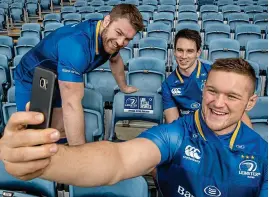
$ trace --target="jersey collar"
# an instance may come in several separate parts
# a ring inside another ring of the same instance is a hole
[[[99,55],[99,39],[98,38],[100,29],[101,21],[100,19],[97,23],[96,28],[95,41],[96,45],[95,43],[96,48],[95,46],[95,51],[96,55]]]
[[[202,118],[202,116],[200,110],[196,110],[194,115],[195,117],[195,124],[198,130],[198,131],[204,140],[206,141],[206,138],[201,125],[201,120],[206,127],[206,130],[209,130],[206,133],[207,138],[213,139],[217,139],[217,135],[216,137],[212,130],[209,129],[206,125],[206,124]],[[241,121],[238,121],[237,127],[236,127],[230,140],[229,147],[232,151],[236,138],[238,135],[239,130],[241,126]]]
[[[196,78],[199,78],[200,77],[201,69],[201,61],[197,60],[198,62],[198,67],[196,75]],[[184,83],[184,81],[180,73],[178,66],[177,66],[176,70],[176,74],[181,83]]]

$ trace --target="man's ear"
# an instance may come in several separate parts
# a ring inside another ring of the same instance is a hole
[[[103,27],[105,28],[109,25],[110,21],[110,15],[106,15],[104,18],[103,23]]]
[[[197,58],[199,58],[202,52],[201,48],[200,48],[197,53]]]
[[[250,97],[246,107],[245,111],[250,111],[255,105],[258,98],[259,97],[255,94]]]

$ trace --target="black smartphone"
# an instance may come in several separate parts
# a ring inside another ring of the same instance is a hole
[[[30,103],[30,111],[34,111],[43,113],[44,117],[44,122],[38,125],[28,125],[28,128],[33,129],[42,129],[49,128],[51,125],[52,113],[52,106],[54,101],[56,85],[57,85],[57,77],[56,73],[52,70],[42,67],[36,67],[34,73],[32,88],[32,91]]]

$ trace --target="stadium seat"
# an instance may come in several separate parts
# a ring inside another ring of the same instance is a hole
[[[124,64],[125,66],[129,60],[133,58],[134,54],[133,56],[133,43],[134,42],[130,41],[127,46],[121,49],[120,50],[120,54],[123,60]]]
[[[182,13],[189,12],[196,13],[196,9],[195,5],[183,5],[179,6],[178,12],[180,13],[184,12]]]
[[[18,40],[17,44],[14,48],[15,52],[15,56],[18,55],[23,55],[25,54],[30,50],[41,41],[40,40],[38,37],[20,37]]]
[[[50,0],[40,0],[40,7],[42,12],[49,11],[51,11],[51,5],[52,7],[51,2]]]
[[[209,57],[208,59],[213,62],[217,59],[222,58],[239,58],[240,49],[240,45],[238,41],[226,38],[222,38],[217,40],[212,40],[209,45]]]
[[[267,29],[268,23],[268,13],[259,13],[254,15],[253,23],[260,26],[261,30],[265,31]]]
[[[148,187],[147,183],[143,177],[137,177],[135,178],[129,179],[121,181],[113,185],[107,186],[102,186],[89,188],[85,188],[73,186],[69,186],[70,197],[80,197],[93,196],[98,197],[96,196],[114,197],[118,196],[119,197],[135,197],[133,196],[140,197],[148,197]]]
[[[41,13],[39,12],[41,11],[40,8],[38,0],[27,0],[26,3],[26,5],[25,5],[28,16],[29,17],[33,17],[40,16]]]
[[[179,2],[179,6],[186,5],[195,5],[195,4],[194,0],[180,0]]]
[[[104,14],[102,15],[104,16],[108,15],[111,11],[113,7],[114,6],[105,5],[103,6],[101,6],[97,8],[98,13]]]
[[[159,0],[161,6],[162,5],[172,5],[176,6],[176,0]]]
[[[9,10],[10,16],[12,20],[13,23],[20,23],[25,21],[25,17],[23,8],[23,4],[21,3],[12,3],[10,6]]]
[[[158,8],[158,13],[164,12],[168,12],[173,14],[174,17],[176,11],[176,7],[173,5],[159,5]]]
[[[186,22],[183,22],[176,25],[176,32],[177,32],[183,29],[188,29],[193,30],[199,32],[200,32],[200,28],[199,24],[190,23]]]
[[[141,13],[143,20],[143,24],[146,29],[147,27],[150,22],[150,14],[145,12],[141,12]]]
[[[94,11],[95,11],[93,7],[89,6],[84,6],[86,7],[81,7],[79,8],[79,12],[81,15],[82,20],[86,19],[85,18],[85,15],[89,13],[94,13]]]
[[[76,8],[72,6],[65,6],[61,8],[61,18],[64,19],[64,16],[69,13],[76,13]]]
[[[9,88],[7,94],[7,102],[3,104],[2,108],[4,124],[8,124],[7,123],[12,114],[16,112],[17,111],[16,107],[15,94],[15,86],[13,86]]]
[[[55,183],[45,180],[37,178],[30,181],[23,181],[16,178],[7,173],[5,169],[4,165],[1,160],[0,163],[0,172],[1,176],[0,181],[0,196],[2,196],[3,192],[5,192],[5,196],[24,197],[33,197],[42,196],[51,197],[55,197],[57,196],[56,187]],[[28,193],[23,193],[23,191],[25,191]]]
[[[142,5],[150,5],[154,7],[154,10],[157,10],[158,1],[156,0],[143,0],[142,3]]]
[[[257,5],[262,6],[264,11],[267,11],[268,13],[268,0],[258,0]]]
[[[26,23],[22,25],[22,29],[20,35],[20,37],[24,37],[29,36],[27,37],[35,36],[39,38],[40,40],[41,30],[40,24],[36,23]]]
[[[218,0],[217,3],[217,5],[220,11],[222,11],[222,8],[227,5],[233,5],[234,1],[233,3],[233,0]]]
[[[43,39],[46,35],[47,36],[52,32],[59,28],[65,26],[61,23],[54,22],[52,23],[46,24],[44,30],[43,35]]]
[[[143,32],[141,31],[139,32],[137,32],[137,33],[134,37],[132,41],[133,45],[134,45],[136,46],[133,46],[137,48],[139,41],[139,40],[143,38]]]
[[[153,12],[154,14],[155,7],[151,5],[141,5],[137,7],[141,14],[145,13],[149,15],[149,17],[153,17]]]
[[[213,25],[208,25],[205,30],[205,45],[209,45],[210,41],[217,39],[224,38],[230,38],[230,26],[225,24],[211,24]]]
[[[104,104],[102,95],[98,92],[92,89],[85,88],[84,91],[84,96],[82,101],[82,105],[84,110],[85,130],[85,134],[86,140],[87,143],[95,141],[94,139],[100,140],[103,139],[104,133]]]
[[[207,29],[205,28],[209,25],[218,24],[223,24],[223,17],[222,13],[211,13],[207,14],[204,14],[202,17],[202,28],[205,29]]]
[[[248,41],[252,40],[261,39],[261,30],[259,26],[258,25],[250,24],[243,24],[245,25],[240,25],[236,27],[235,32],[235,39],[239,41],[240,45],[244,50],[246,46]]]
[[[249,117],[251,120],[253,127],[253,128],[264,140],[268,141],[268,97],[258,97],[256,104],[253,109],[248,112]]]
[[[246,59],[249,60],[256,62],[259,64],[260,70],[267,70],[268,66],[268,40],[262,39],[258,39],[256,40],[251,40],[247,42],[246,51]]]
[[[244,24],[249,24],[249,16],[247,14],[241,13],[233,13],[229,15],[228,16],[228,24],[230,25],[231,31],[234,31],[237,25],[238,26]]]
[[[139,0],[125,0],[123,1],[122,2],[122,3],[136,5],[134,6],[139,6]]]
[[[9,5],[8,4],[4,2],[0,2],[0,8],[3,8],[5,12],[5,14],[8,14],[9,10]]]
[[[138,56],[141,57],[155,57],[162,60],[166,60],[164,61],[167,62],[167,42],[165,39],[152,37],[148,37],[146,38],[142,38],[139,42]]]
[[[138,120],[147,121],[159,124],[163,124],[163,116],[162,97],[160,94],[156,93],[137,91],[139,92],[129,94],[125,94],[121,92],[118,92],[114,97],[113,107],[112,114],[112,121],[109,140],[112,140],[115,136],[115,131],[114,133],[115,125],[116,123],[121,120]]]
[[[118,5],[118,4],[122,2],[119,0],[109,0],[107,3],[107,5],[112,6]]]
[[[103,20],[104,17],[103,14],[99,13],[88,13],[90,14],[86,14],[84,18],[84,20]]]
[[[10,76],[11,84],[14,84],[14,80],[13,82],[14,78],[14,72],[16,67],[19,63],[21,59],[23,56],[24,55],[18,55],[14,57],[13,61],[13,65],[10,67],[9,66],[9,70]]]
[[[77,13],[67,13],[69,14],[65,14],[63,17],[63,21],[62,21],[64,25],[77,24],[81,22],[81,15]]]
[[[263,7],[258,5],[249,5],[251,6],[247,6],[244,8],[244,12],[249,15],[249,18],[252,19],[253,19],[255,14],[259,13],[263,13]]]
[[[172,26],[173,28],[174,19],[174,15],[172,13],[168,12],[162,12],[160,13],[154,13],[153,16],[153,20],[154,24],[156,22],[161,22],[166,24],[170,26],[170,33],[171,31]]]
[[[166,40],[169,44],[170,43],[171,37],[171,26],[167,24],[159,22],[155,22],[150,24],[149,24],[147,28],[147,36],[150,37],[162,38]]]
[[[116,90],[117,84],[110,69],[109,62],[108,60],[106,63],[90,72],[85,74],[85,84],[86,88],[94,89],[102,94],[104,102],[111,102],[113,101],[114,93],[115,88]]]
[[[196,23],[194,24],[198,23],[198,15],[195,13],[179,13],[178,18],[178,23],[187,22],[192,23]]]
[[[218,13],[218,6],[214,5],[202,5],[200,8],[200,10],[201,16],[205,14],[214,13]]]
[[[76,1],[74,4],[75,7],[78,12],[80,9],[80,8],[88,6],[87,1]]]
[[[48,14],[44,15],[43,26],[44,28],[47,24],[51,23],[55,23],[55,22],[59,23],[61,22],[61,18],[60,14],[54,13],[50,13],[52,14]]]
[[[14,48],[13,39],[11,37],[7,36],[0,35],[0,54],[6,55],[9,61],[10,60],[11,60],[13,56],[13,46]]]
[[[7,20],[8,20],[6,16],[5,11],[3,8],[0,8],[0,31],[7,29]]]
[[[222,7],[222,11],[224,19],[227,19],[228,15],[232,14],[233,13],[240,13],[241,11],[241,10],[240,6],[236,5],[226,5]]]
[[[130,85],[137,87],[140,91],[151,92],[160,92],[162,83],[165,79],[165,61],[150,57],[137,57],[139,58],[134,58],[130,60],[128,64],[127,83]]]
[[[244,10],[246,6],[253,5],[254,4],[253,0],[239,0],[236,2],[238,6],[240,6],[241,9]]]
[[[96,9],[101,6],[104,6],[104,1],[96,0],[92,0],[94,1],[91,1],[90,5]]]

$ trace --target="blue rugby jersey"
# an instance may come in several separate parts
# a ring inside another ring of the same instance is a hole
[[[264,140],[255,132],[243,123],[239,121],[235,130],[229,134],[222,136],[218,136],[208,128],[201,116],[201,112],[198,110],[194,113],[183,117],[171,123],[154,127],[139,135],[138,137],[149,139],[158,146],[161,154],[161,160],[157,168],[157,179],[159,187],[164,197],[177,197],[181,196],[188,197],[206,197],[210,196],[219,197],[263,197],[267,196],[268,188],[268,156],[268,143]]]
[[[58,75],[58,80],[73,82],[83,82],[83,74],[92,70],[106,62],[111,56],[110,54],[106,53],[103,47],[102,40],[99,31],[101,21],[95,21],[90,20],[74,25],[67,25],[58,29],[47,36],[35,47],[26,54],[23,57],[20,63],[16,68],[14,78],[17,82],[21,83],[29,90],[31,90],[34,68],[39,65],[56,71]],[[117,53],[111,55],[115,56]]]
[[[185,115],[195,111],[195,110],[199,109],[202,99],[202,91],[210,69],[211,69],[211,66],[198,60],[198,64],[195,69],[189,77],[184,76],[180,74],[178,67],[176,68],[162,84],[162,90],[163,108],[164,110],[175,107],[178,107],[179,111],[181,115]]]

